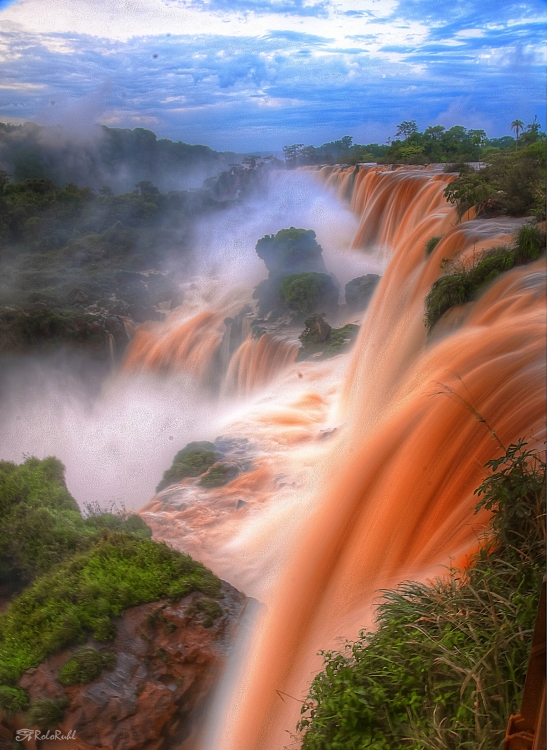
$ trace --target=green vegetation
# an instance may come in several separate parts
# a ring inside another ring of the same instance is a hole
[[[220,591],[220,581],[202,565],[162,544],[138,539],[126,534],[104,531],[100,539],[89,550],[75,554],[70,560],[55,567],[48,573],[39,578],[11,603],[8,609],[0,617],[0,681],[11,684],[27,669],[37,666],[49,655],[74,643],[85,641],[90,634],[99,641],[112,641],[116,631],[111,619],[127,608],[166,597],[177,600],[195,590],[217,596]]]
[[[425,243],[425,252],[426,256],[430,255],[436,247],[442,238],[442,236],[433,236]]]
[[[27,718],[31,726],[38,726],[40,730],[44,731],[55,729],[63,719],[65,710],[69,704],[68,699],[64,698],[54,699],[42,698],[33,701],[30,709],[27,714]]]
[[[171,467],[164,472],[162,479],[156,488],[156,492],[160,492],[164,488],[177,483],[188,477],[196,477],[205,473],[216,462],[216,449],[213,443],[206,441],[196,441],[188,444],[180,451],[175,455]]]
[[[468,266],[457,260],[449,265],[446,273],[434,282],[425,300],[425,314],[424,323],[430,331],[445,312],[455,306],[463,304],[477,297],[496,277],[515,266],[536,260],[545,249],[545,237],[536,225],[524,225],[518,232],[513,246],[499,246],[483,252],[474,257],[472,264]]]
[[[29,704],[29,699],[27,693],[19,687],[12,687],[5,685],[0,685],[0,711],[9,716],[18,713],[27,709]]]
[[[356,337],[360,329],[358,325],[348,324],[338,329],[332,328],[324,319],[322,315],[315,314],[305,320],[305,329],[299,337],[302,344],[297,356],[297,362],[315,354],[321,353],[321,359],[335,356],[345,350]]]
[[[331,277],[327,274],[312,272],[286,275],[282,280],[279,290],[280,299],[289,309],[303,315],[308,315],[320,309],[331,309],[337,307],[338,297],[338,292]]]
[[[546,143],[542,140],[516,150],[506,151],[491,155],[486,166],[478,171],[466,169],[460,171],[460,176],[445,188],[446,199],[457,205],[460,216],[473,207],[477,210],[478,215],[487,217],[499,215],[522,216],[533,216],[539,220],[545,219]]]
[[[316,240],[316,233],[312,230],[298,229],[294,227],[278,231],[276,235],[266,235],[256,243],[256,253],[264,262],[270,274],[286,273],[291,270],[314,270],[314,265],[321,261],[322,249]]]
[[[15,181],[20,182],[34,178],[49,179],[59,183],[71,182],[90,185],[97,190],[106,184],[122,190],[135,183],[161,180],[172,189],[180,184],[182,174],[186,175],[196,168],[202,173],[218,173],[238,157],[234,152],[218,153],[204,145],[194,145],[157,138],[152,131],[142,128],[132,130],[97,126],[96,137],[87,141],[73,138],[61,127],[47,128],[28,122],[21,125],[0,123],[0,167],[12,174]]]
[[[447,130],[441,125],[430,126],[420,133],[415,121],[404,121],[399,125],[393,141],[381,145],[377,143],[363,144],[355,144],[351,136],[345,136],[341,139],[317,147],[294,144],[283,149],[286,167],[291,169],[304,165],[341,163],[351,165],[363,162],[418,164],[453,162],[482,161],[494,154],[514,148],[517,141],[511,136],[489,139],[484,130],[468,129],[458,125]],[[535,120],[519,138],[519,148],[545,138],[545,134],[540,132],[539,124]]]
[[[114,653],[110,652],[101,652],[90,646],[84,646],[77,650],[63,665],[59,670],[58,679],[63,685],[85,684],[91,682],[99,676],[103,669],[113,669],[116,664],[116,657]]]
[[[303,750],[390,750],[395,747],[407,747],[411,750],[453,750],[472,749],[495,750],[503,739],[509,715],[518,713],[545,566],[545,463],[520,440],[499,459],[486,463],[492,473],[475,492],[480,497],[477,507],[493,511],[489,532],[471,567],[464,571],[452,570],[446,579],[423,584],[407,582],[384,594],[384,601],[378,611],[376,632],[362,632],[356,642],[348,643],[344,652],[324,652],[324,670],[314,678],[299,727],[303,734]]]
[[[229,482],[235,475],[234,471],[229,467],[221,464],[211,467],[208,472],[201,478],[199,485],[208,488],[215,488],[223,486]]]
[[[68,646],[85,643],[90,635],[100,641],[110,641],[116,634],[112,619],[127,608],[164,598],[175,601],[194,591],[200,591],[210,597],[219,596],[221,583],[209,570],[189,557],[149,539],[150,531],[140,517],[125,513],[103,512],[96,502],[86,506],[87,517],[83,517],[65,485],[62,464],[55,458],[43,459],[29,458],[20,466],[7,462],[0,462],[0,556],[3,589],[19,590],[31,582],[0,616],[0,706],[4,711],[18,710],[25,702],[25,695],[14,685],[25,670],[37,666],[48,656]],[[102,668],[113,666],[112,655],[85,646],[77,651],[60,669],[60,679],[65,685],[92,680]]]
[[[124,532],[139,538],[148,538],[152,533],[139,516],[125,513],[103,513],[97,503],[94,508],[88,507],[88,518],[83,518],[76,502],[67,490],[64,478],[64,467],[58,459],[51,457],[42,460],[28,458],[22,465],[0,460],[0,585],[16,590],[48,571],[55,565],[88,548],[98,539],[101,529]]]

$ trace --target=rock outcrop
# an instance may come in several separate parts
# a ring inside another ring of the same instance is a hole
[[[28,670],[18,684],[27,691],[32,701],[45,698],[68,703],[58,730],[64,737],[72,733],[73,740],[32,740],[24,744],[31,750],[76,750],[163,750],[188,747],[197,732],[214,685],[222,671],[237,623],[245,608],[247,598],[227,583],[223,583],[221,596],[218,601],[195,592],[174,605],[162,600],[128,609],[116,620],[117,636],[111,644],[89,641],[95,648],[113,653],[116,658],[116,665],[88,684],[65,687],[59,680],[59,670],[75,650],[63,651],[49,658],[37,668]],[[2,721],[0,735],[4,742],[20,728],[28,728],[28,717],[19,715]]]

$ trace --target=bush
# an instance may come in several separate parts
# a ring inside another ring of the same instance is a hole
[[[216,462],[216,449],[213,443],[205,441],[196,441],[188,444],[180,451],[175,456],[171,467],[164,472],[163,477],[161,481],[156,488],[156,492],[159,492],[166,487],[179,482],[188,477],[196,477],[206,472]]]
[[[515,244],[517,263],[524,263],[538,259],[540,255],[545,249],[545,236],[540,230],[538,226],[533,224],[526,224],[518,231]]]
[[[31,725],[36,726],[43,731],[55,729],[64,717],[64,712],[70,702],[65,698],[55,699],[42,698],[32,702],[31,707],[27,715],[28,720]]]
[[[29,704],[29,699],[27,693],[19,687],[12,687],[5,685],[0,685],[0,710],[7,715],[12,715],[20,712],[26,710]]]
[[[285,276],[282,280],[279,292],[282,302],[290,309],[304,315],[308,315],[321,309],[331,309],[337,306],[338,292],[331,277],[322,273],[309,272]]]
[[[4,682],[15,682],[26,669],[38,666],[47,656],[74,643],[83,642],[91,635],[100,640],[112,640],[116,631],[110,618],[119,616],[124,609],[166,597],[176,598],[198,590],[209,595],[219,595],[220,581],[201,564],[165,545],[119,533],[114,534],[104,531],[101,539],[91,549],[77,554],[38,579],[13,601],[5,612],[0,615],[0,679]]]
[[[433,236],[425,243],[425,252],[426,256],[430,255],[436,247],[442,238],[442,236]]]
[[[518,713],[545,565],[545,463],[520,440],[499,459],[486,463],[492,474],[477,491],[480,500],[476,509],[486,507],[494,512],[489,533],[469,570],[450,572],[449,578],[424,584],[405,582],[395,590],[384,592],[384,601],[377,612],[378,629],[373,633],[363,631],[356,642],[348,643],[344,652],[324,652],[324,670],[315,677],[298,726],[303,733],[302,750],[360,750],[365,747],[375,750],[407,747],[413,750],[457,750],[480,747],[489,750],[500,747],[510,713]]]
[[[425,314],[424,323],[430,331],[445,312],[455,306],[463,304],[477,297],[487,285],[503,273],[518,265],[537,259],[545,247],[545,239],[536,225],[524,225],[519,231],[512,247],[506,246],[495,247],[478,255],[469,267],[456,260],[448,266],[448,272],[434,282],[425,300]]]
[[[104,668],[112,669],[116,663],[116,656],[111,652],[100,652],[96,649],[90,646],[86,646],[81,648],[63,664],[59,671],[58,680],[64,685],[85,684],[90,682],[97,678]]]

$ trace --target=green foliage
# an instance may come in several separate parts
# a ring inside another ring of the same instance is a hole
[[[425,243],[425,252],[426,256],[430,255],[436,247],[442,238],[442,236],[433,236]]]
[[[116,661],[116,656],[111,652],[101,652],[90,646],[84,646],[77,650],[62,666],[59,671],[58,680],[64,685],[86,684],[92,681],[98,677],[104,668],[111,669],[115,667]]]
[[[29,704],[28,694],[20,688],[16,687],[12,687],[5,685],[0,685],[0,711],[9,716],[20,712],[26,710]]]
[[[493,473],[476,492],[481,499],[477,508],[486,507],[494,512],[490,531],[471,568],[465,571],[450,571],[449,578],[424,584],[405,582],[395,590],[383,592],[384,600],[378,611],[376,632],[362,632],[356,642],[348,643],[344,652],[324,652],[324,669],[314,678],[299,726],[303,734],[302,750],[387,750],[402,746],[415,750],[453,750],[472,749],[495,750],[503,738],[510,713],[518,713],[545,564],[545,463],[520,440],[499,459],[486,464]]]
[[[515,246],[517,263],[524,263],[538,259],[540,255],[545,248],[545,235],[542,233],[537,225],[529,224],[525,224],[519,230],[517,234]]]
[[[298,353],[297,362],[320,352],[323,359],[335,356],[345,350],[356,337],[360,329],[359,325],[348,324],[338,329],[331,328],[321,315],[316,314],[305,320],[305,328],[299,338],[303,345]]]
[[[351,279],[345,286],[345,300],[348,307],[358,310],[366,308],[381,277],[373,273]]]
[[[474,258],[473,262],[468,266],[456,260],[449,265],[446,273],[434,282],[425,300],[425,314],[424,323],[430,331],[445,312],[455,306],[463,304],[477,297],[489,283],[514,266],[536,260],[545,249],[545,237],[535,225],[528,224],[521,227],[512,246],[499,246],[483,252]]]
[[[313,270],[322,255],[322,249],[316,240],[316,235],[314,231],[292,227],[278,231],[276,235],[267,235],[258,241],[256,245],[256,253],[264,262],[270,273],[274,275],[292,270]]]
[[[198,485],[208,488],[215,488],[223,486],[229,482],[234,476],[234,472],[230,470],[230,468],[224,465],[220,464],[211,468],[201,479]]]
[[[49,655],[72,644],[84,641],[90,634],[102,641],[110,640],[116,635],[111,619],[129,607],[167,597],[175,599],[197,590],[216,596],[220,589],[220,582],[202,565],[166,546],[147,540],[138,539],[126,534],[103,531],[101,539],[86,551],[75,554],[70,560],[57,566],[49,573],[39,578],[11,603],[9,607],[0,617],[0,682],[13,682],[28,668],[35,667]]]
[[[138,515],[123,513],[104,513],[96,503],[91,516],[83,520],[77,503],[67,490],[64,478],[64,467],[58,459],[51,457],[41,460],[30,457],[21,465],[4,461],[0,462],[0,584],[16,590],[77,552],[87,549],[96,541],[101,530],[121,531],[142,538],[150,538],[150,530]]]
[[[331,277],[327,274],[310,272],[285,276],[282,280],[279,291],[279,295],[283,303],[290,309],[306,316],[321,309],[337,307],[338,292]]]
[[[164,488],[177,483],[188,477],[196,477],[201,475],[207,471],[216,461],[216,450],[214,444],[207,441],[195,441],[188,444],[180,451],[175,456],[171,467],[164,472],[162,479],[156,488],[156,492],[160,492]]]
[[[456,203],[461,217],[470,207],[475,207],[480,215],[490,216],[499,215],[522,216],[533,215],[539,220],[545,219],[545,210],[546,146],[545,141],[537,141],[524,148],[504,151],[491,156],[487,165],[479,171],[465,171],[445,188],[445,197],[452,203]]]
[[[28,722],[33,726],[37,726],[41,731],[54,730],[63,719],[65,710],[69,704],[68,699],[64,698],[54,699],[42,698],[33,701],[30,709],[27,715]]]
[[[35,458],[29,458],[20,466],[4,461],[0,462],[0,582],[4,584],[13,583],[25,583],[44,573],[57,563],[88,545],[91,535],[82,518],[77,504],[66,488],[63,465],[57,459],[50,457],[41,461]]]

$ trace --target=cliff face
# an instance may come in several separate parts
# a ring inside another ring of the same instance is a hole
[[[95,747],[104,750],[159,750],[191,748],[214,685],[222,670],[236,625],[245,608],[247,598],[227,583],[223,583],[222,595],[217,604],[197,591],[171,606],[166,600],[145,604],[127,610],[115,621],[117,636],[111,644],[89,643],[101,650],[106,649],[116,655],[116,666],[88,684],[65,687],[58,680],[59,669],[74,651],[63,651],[49,658],[37,668],[28,670],[19,682],[33,700],[45,698],[69,701],[58,729],[61,735],[72,733],[73,740],[33,739],[24,743],[29,750],[87,750]],[[3,721],[3,727],[14,738],[17,729],[30,728],[23,714]]]

